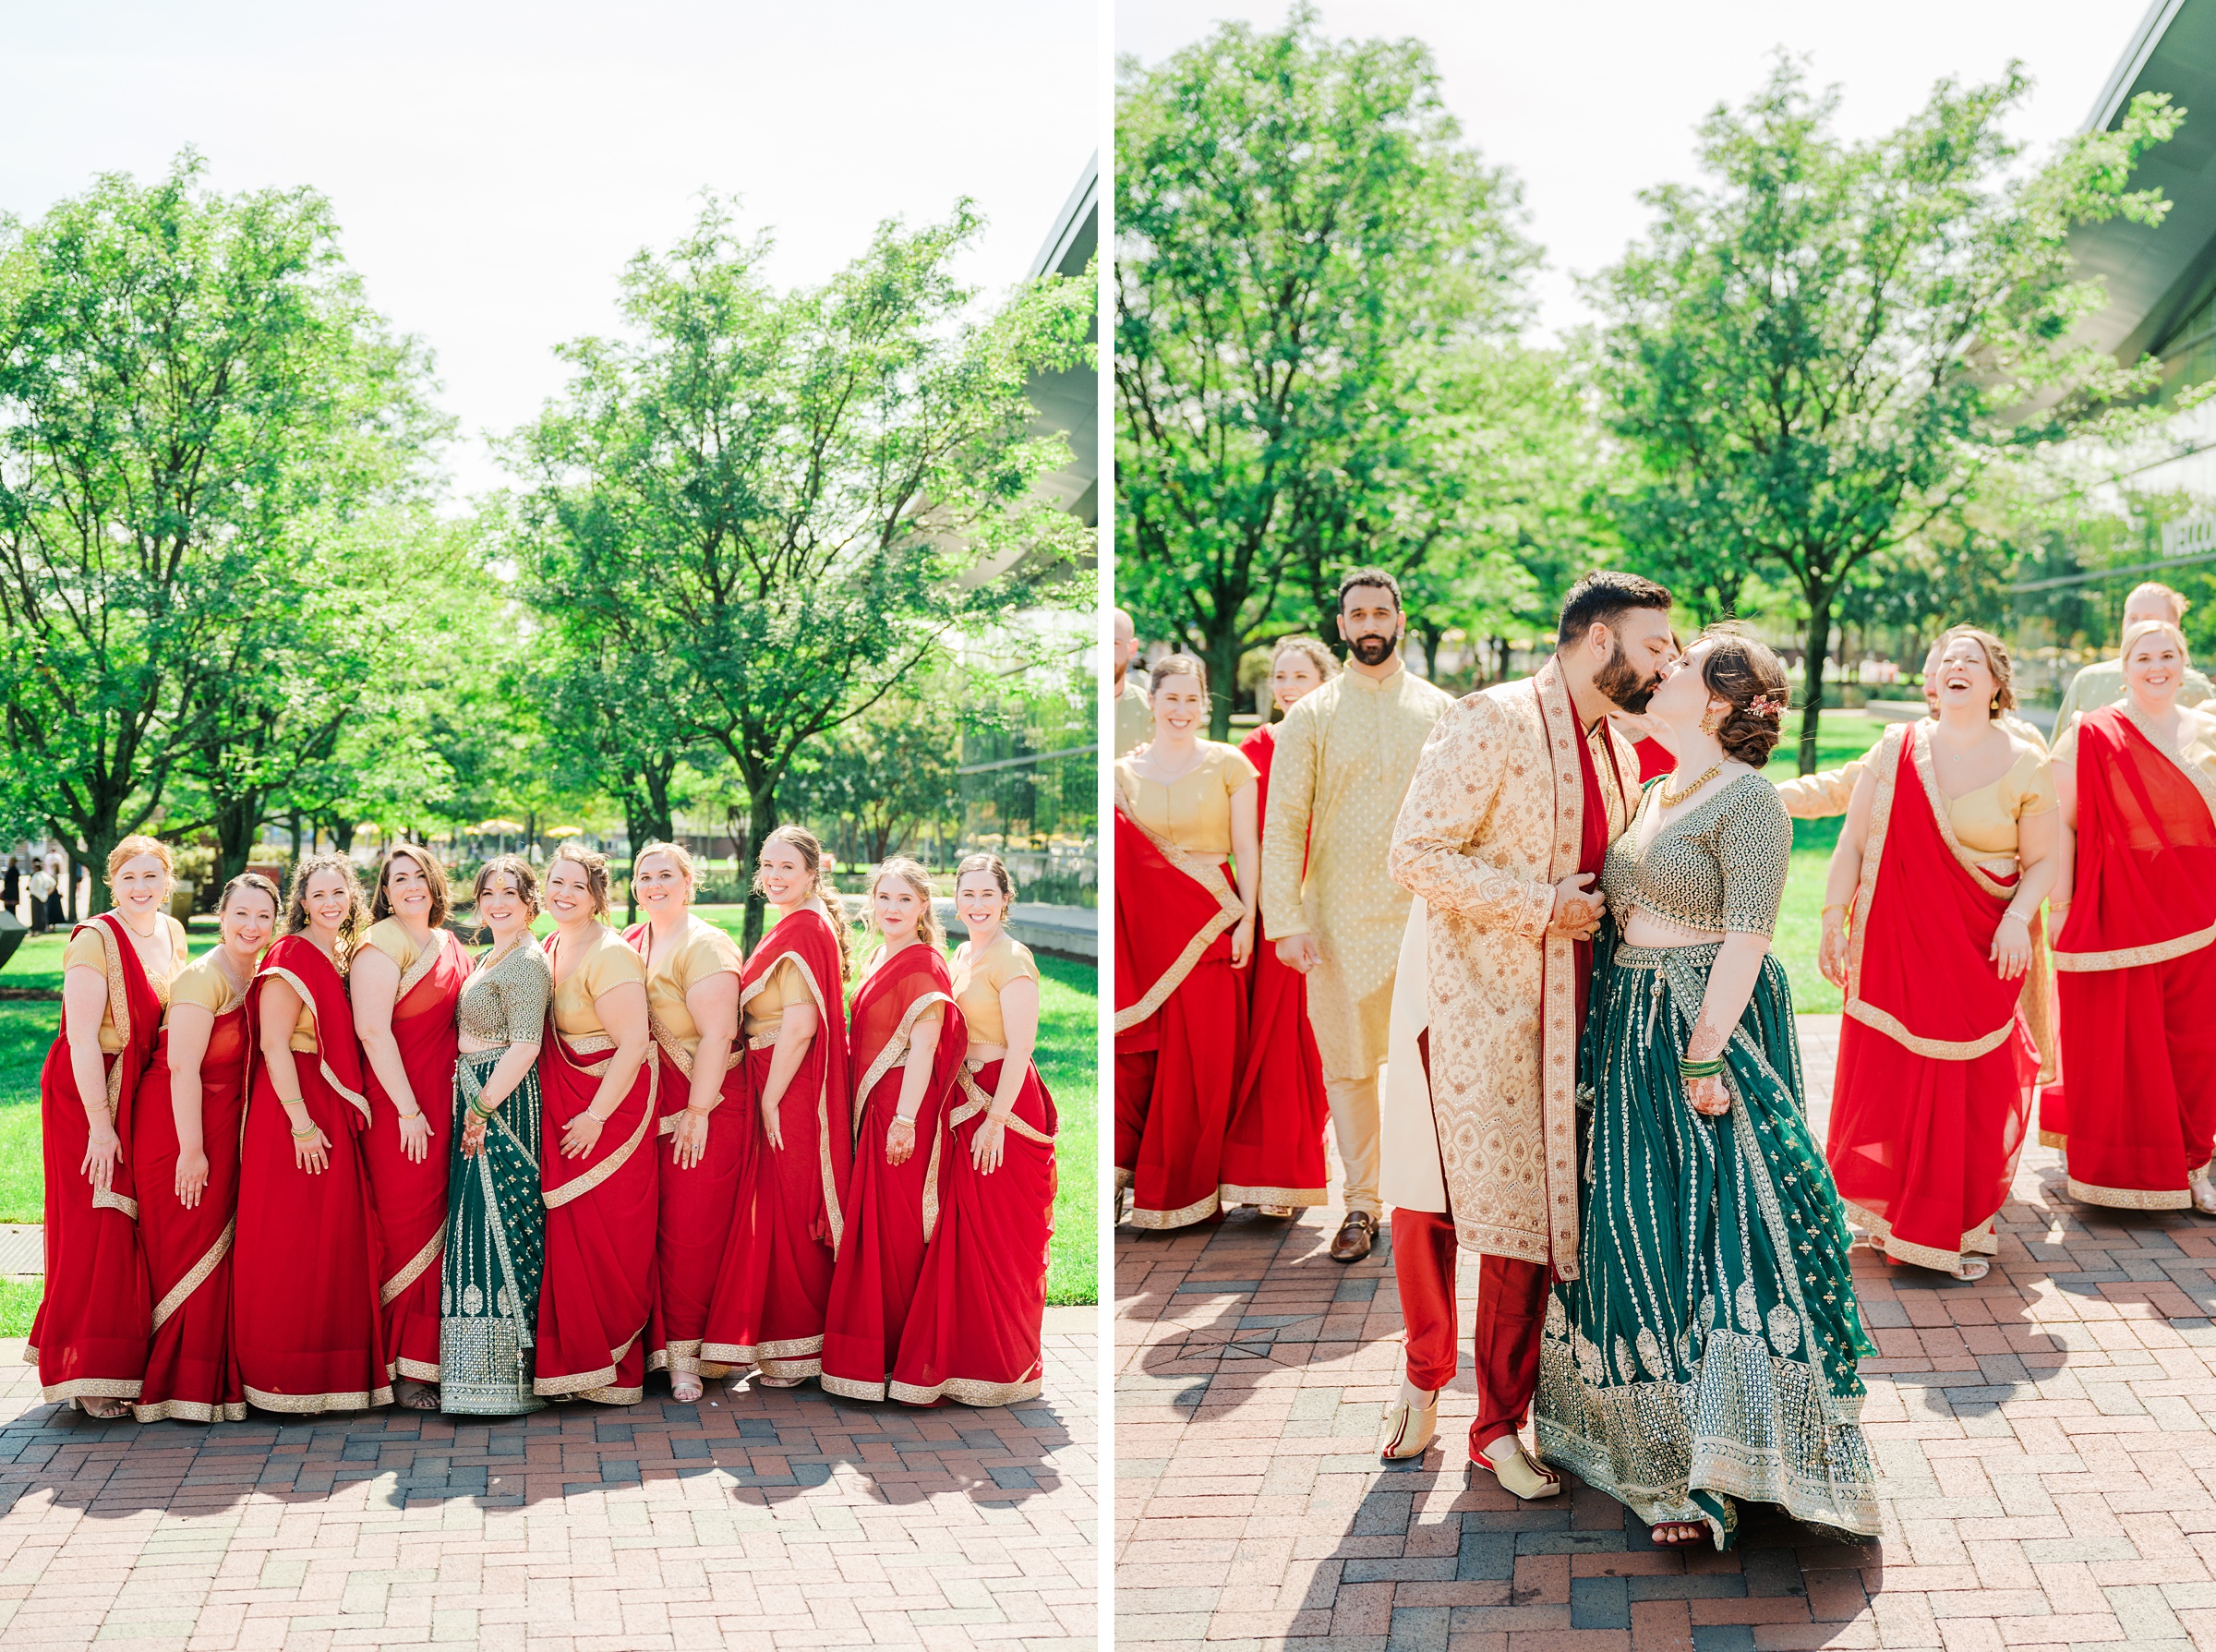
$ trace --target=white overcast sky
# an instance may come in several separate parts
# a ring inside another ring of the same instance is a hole
[[[436,351],[442,404],[464,427],[447,466],[464,492],[500,481],[477,435],[522,423],[562,383],[553,344],[613,327],[617,274],[642,245],[668,246],[692,220],[703,187],[742,196],[742,224],[777,230],[777,281],[819,282],[860,250],[881,218],[937,219],[966,193],[990,222],[963,275],[995,295],[1022,277],[1100,139],[1104,17],[1095,0],[778,1],[386,0],[378,6],[274,0],[0,0],[0,55],[8,92],[0,125],[0,209],[29,219],[111,170],[153,178],[187,143],[205,153],[219,189],[310,184],[333,199],[348,254],[378,307]]]
[[[1320,0],[1320,27],[1332,38],[1416,37],[1434,49],[1446,102],[1481,152],[1522,178],[1532,235],[1547,249],[1548,268],[1537,283],[1542,327],[1560,330],[1585,317],[1572,279],[1613,262],[1650,219],[1637,194],[1656,183],[1694,181],[1693,127],[1718,102],[1740,104],[1765,79],[1776,46],[1810,58],[1813,82],[1841,86],[1840,130],[1862,137],[1891,128],[1923,102],[1937,79],[1991,80],[2017,58],[2037,82],[2010,130],[2042,148],[2078,129],[2145,12],[2145,0],[1571,0],[1534,5],[1527,0]],[[1276,0],[1115,0],[1115,49],[1150,65],[1231,18],[1278,28],[1289,8]]]

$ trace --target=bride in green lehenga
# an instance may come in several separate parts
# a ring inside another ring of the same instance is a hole
[[[1740,1499],[1776,1504],[1800,1519],[1870,1535],[1879,1530],[1873,1464],[1860,1427],[1859,1357],[1876,1353],[1861,1327],[1848,1263],[1849,1232],[1824,1156],[1807,1124],[1788,983],[1769,947],[1791,850],[1791,828],[1773,787],[1756,772],[1778,741],[1788,681],[1775,654],[1728,631],[1696,640],[1656,691],[1645,717],[1678,768],[1649,788],[1632,828],[1610,848],[1603,880],[1612,918],[1596,940],[1593,999],[1580,1055],[1581,1143],[1585,1186],[1579,1278],[1554,1284],[1547,1309],[1536,1418],[1539,1454],[1627,1503],[1666,1545],[1732,1542]]]

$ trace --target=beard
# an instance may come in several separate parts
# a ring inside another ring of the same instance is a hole
[[[1397,645],[1397,640],[1391,635],[1365,635],[1349,640],[1348,650],[1360,664],[1372,668],[1381,665],[1391,657]]]
[[[1625,712],[1636,715],[1645,712],[1657,684],[1657,677],[1643,676],[1629,660],[1618,639],[1610,659],[1595,673],[1594,685],[1604,696]]]

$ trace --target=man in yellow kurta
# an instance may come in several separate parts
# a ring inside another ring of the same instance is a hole
[[[1265,935],[1282,961],[1307,975],[1307,1000],[1344,1178],[1345,1216],[1330,1250],[1334,1260],[1350,1263],[1369,1254],[1379,1217],[1378,1071],[1386,1055],[1394,967],[1409,899],[1385,870],[1392,826],[1426,739],[1452,699],[1406,669],[1398,649],[1406,626],[1396,579],[1382,569],[1355,569],[1341,579],[1339,628],[1350,650],[1345,671],[1295,702],[1277,730],[1262,849],[1261,907]]]
[[[1456,1371],[1454,1283],[1457,1247],[1481,1255],[1475,1349],[1479,1403],[1468,1453],[1521,1498],[1555,1494],[1560,1478],[1533,1461],[1519,1440],[1536,1388],[1548,1272],[1574,1279],[1581,1264],[1576,1105],[1578,1038],[1591,962],[1582,945],[1601,917],[1597,882],[1608,844],[1630,826],[1638,792],[1636,754],[1608,720],[1611,711],[1641,712],[1675,652],[1667,589],[1631,573],[1601,570],[1573,586],[1561,611],[1557,651],[1536,676],[1465,695],[1440,722],[1426,748],[1393,831],[1390,871],[1414,896],[1402,952],[1385,1100],[1383,1193],[1393,1208],[1395,1279],[1406,1328],[1406,1372],[1400,1396],[1387,1407],[1378,1448],[1386,1459],[1419,1455],[1435,1431],[1438,1394]]]
[[[1114,758],[1119,759],[1153,739],[1153,718],[1148,693],[1138,673],[1130,669],[1139,651],[1134,620],[1126,610],[1114,609],[1114,698],[1115,706]]]

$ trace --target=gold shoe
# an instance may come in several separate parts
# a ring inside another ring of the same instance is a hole
[[[1519,1498],[1526,1501],[1556,1496],[1561,1489],[1559,1477],[1532,1459],[1516,1435],[1501,1436],[1482,1452],[1472,1449],[1471,1461],[1491,1469],[1503,1488]]]
[[[1403,1399],[1395,1399],[1384,1407],[1378,1441],[1378,1453],[1381,1460],[1388,1462],[1420,1457],[1427,1449],[1437,1432],[1438,1395],[1434,1393],[1429,1406],[1418,1409]]]

